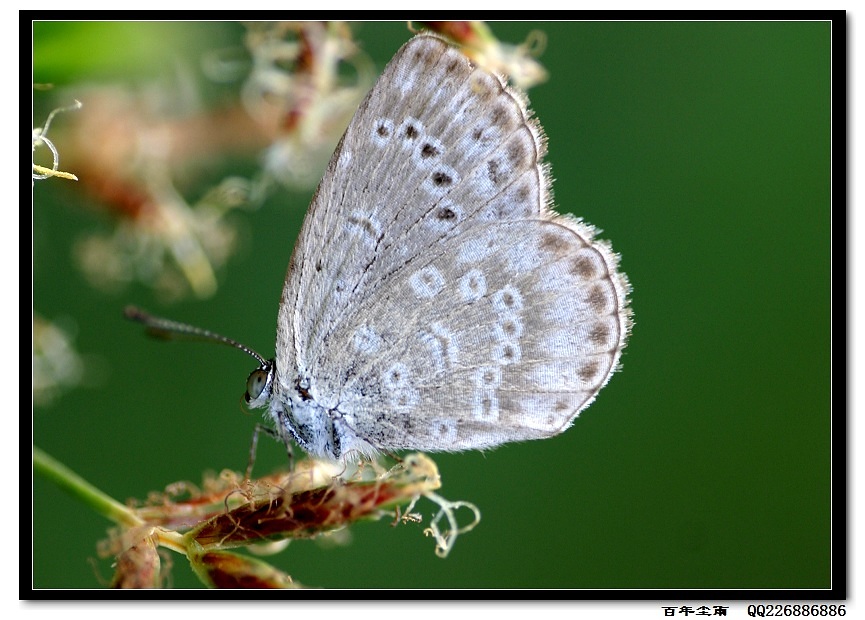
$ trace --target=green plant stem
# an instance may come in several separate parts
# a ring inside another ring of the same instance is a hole
[[[83,502],[108,519],[120,525],[131,527],[140,525],[144,523],[132,510],[95,487],[61,463],[57,461],[40,449],[33,446],[33,461],[34,471],[55,483],[62,489]]]

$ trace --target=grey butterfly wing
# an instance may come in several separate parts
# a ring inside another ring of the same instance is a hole
[[[614,369],[627,332],[626,280],[616,273],[616,256],[592,239],[592,230],[574,219],[557,216],[547,208],[548,188],[540,129],[529,118],[522,98],[435,36],[416,36],[398,52],[354,117],[318,189],[293,256],[280,308],[276,355],[284,390],[294,374],[315,378],[317,393],[354,432],[378,449],[456,450],[544,436],[562,431],[592,399]]]
[[[426,247],[434,244],[440,234],[474,213],[467,213],[448,199],[457,186],[467,206],[486,209],[484,215],[493,219],[514,210],[513,216],[539,215],[546,196],[546,184],[536,164],[539,159],[537,129],[526,122],[523,110],[495,77],[480,70],[472,71],[465,57],[436,37],[417,36],[404,46],[389,64],[357,112],[330,163],[309,210],[291,262],[278,323],[289,326],[284,340],[277,342],[277,351],[290,350],[308,364],[324,339],[320,330],[337,324],[341,316],[362,297],[373,296],[389,271],[402,265],[416,249],[402,242],[408,230],[423,234],[418,220],[424,217],[424,229],[433,228],[433,235],[422,241]],[[504,184],[507,153],[513,159],[521,155],[529,160],[521,164],[522,183],[516,174],[505,186],[505,193],[495,191],[495,182]]]
[[[342,389],[341,408],[352,417],[354,430],[375,445],[433,451],[489,447],[510,441],[547,437],[563,431],[606,383],[617,362],[626,327],[621,320],[620,283],[612,274],[604,251],[592,246],[575,221],[562,219],[556,221],[537,219],[479,224],[442,242],[439,252],[397,274],[389,296],[368,301],[359,311],[368,320],[342,327],[336,340],[347,342],[358,369]]]

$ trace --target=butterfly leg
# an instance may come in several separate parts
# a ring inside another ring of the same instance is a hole
[[[253,435],[250,447],[248,463],[244,478],[250,480],[256,456],[259,434],[263,433],[273,438],[278,441],[281,441],[279,434],[274,429],[257,422]],[[289,459],[290,469],[293,464],[293,453],[290,445],[286,444]]]

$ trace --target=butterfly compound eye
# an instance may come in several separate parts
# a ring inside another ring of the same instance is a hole
[[[268,395],[271,378],[271,372],[269,368],[258,368],[249,375],[247,382],[246,392],[244,396],[246,402],[252,406],[260,406]]]

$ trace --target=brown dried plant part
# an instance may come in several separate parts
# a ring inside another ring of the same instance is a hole
[[[360,463],[352,472],[344,471],[344,465],[314,460],[301,461],[290,471],[245,481],[239,474],[227,471],[206,478],[199,487],[185,482],[173,483],[163,492],[150,494],[146,502],[123,505],[104,494],[38,449],[34,449],[34,468],[117,524],[97,547],[100,558],[114,558],[115,573],[109,585],[116,588],[160,588],[170,581],[171,560],[165,554],[172,551],[186,557],[195,574],[210,588],[296,588],[301,586],[290,576],[257,557],[230,551],[238,548],[260,555],[280,550],[288,540],[312,538],[346,529],[357,521],[390,520],[395,512],[406,515],[404,523],[419,521],[412,509],[420,497],[429,498],[441,507],[424,532],[435,537],[437,556],[446,556],[457,536],[475,526],[480,515],[471,504],[446,502],[434,492],[442,486],[436,464],[424,454],[410,454],[390,470],[375,462]],[[476,514],[472,524],[458,527],[453,511],[466,505]],[[441,530],[436,523],[446,518],[449,526]]]

